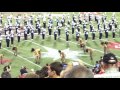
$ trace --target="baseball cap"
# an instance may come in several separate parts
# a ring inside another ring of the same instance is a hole
[[[118,60],[117,60],[116,56],[112,53],[107,53],[109,54],[105,54],[103,57],[103,62],[107,64],[116,64]]]

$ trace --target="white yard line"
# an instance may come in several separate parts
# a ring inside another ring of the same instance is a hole
[[[26,61],[27,61],[32,64],[38,67],[42,68],[42,67],[36,64],[25,58],[19,55],[16,55],[19,57]],[[2,48],[5,50],[11,53],[13,53],[13,52],[5,48]]]
[[[103,51],[92,48],[92,49],[102,53],[105,53]],[[77,43],[70,41],[68,42],[70,42],[77,45]],[[61,38],[59,39],[66,40],[62,38]],[[119,58],[120,58],[119,56],[115,56]],[[90,46],[89,48],[91,48]],[[88,46],[87,45],[87,47],[88,47]]]

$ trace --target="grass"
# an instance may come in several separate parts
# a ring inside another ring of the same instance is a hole
[[[56,44],[52,35],[51,39],[48,35],[44,41],[43,42],[40,36],[36,35],[35,36],[34,40],[31,40],[29,36],[29,40],[33,41],[33,43],[28,41],[26,41],[22,39],[20,43],[17,43],[17,39],[15,37],[15,44],[18,48],[18,54],[24,58],[28,59],[29,60],[34,63],[34,58],[29,58],[32,57],[33,57],[33,55],[30,51],[32,47],[36,48],[40,48],[42,52],[47,52],[47,50],[41,46],[47,46],[45,47],[53,48],[57,50],[63,50],[69,48],[70,50],[77,51],[82,51],[82,49],[78,46],[76,41],[74,40],[76,39],[71,36],[73,35],[70,35],[70,41],[72,42],[69,42],[70,46],[68,48],[65,41],[65,35],[64,28],[62,28],[61,33],[61,38],[60,40],[56,40]],[[18,77],[19,73],[20,75],[19,69],[20,71],[21,66],[26,66],[28,70],[28,71],[33,68],[33,69],[37,70],[41,70],[39,69],[41,68],[19,57],[16,57],[11,53],[3,49],[2,50],[1,48],[0,53],[2,53],[6,56],[4,57],[7,58],[11,60],[12,60],[12,64],[11,65],[12,69],[11,71],[12,77]],[[96,41],[91,41],[91,34],[89,34],[89,39],[87,45],[88,46],[92,48],[96,49],[93,54],[94,58],[94,63],[92,63],[89,57],[81,56],[80,55],[79,59],[89,64],[94,65],[95,62],[101,58],[99,57],[103,55],[103,53],[99,52],[100,51],[103,51],[103,47],[100,44],[100,43],[99,39],[94,40]],[[53,59],[54,58],[44,57],[46,58],[42,58],[41,61],[40,66],[42,67],[48,63],[48,64],[54,62]],[[109,41],[118,42],[119,42],[119,31],[117,31],[117,35],[118,34],[115,40],[111,38],[111,32],[109,36]],[[56,13],[55,14],[67,14],[69,13],[71,17],[73,13],[74,12],[51,12],[52,14]],[[113,49],[109,50],[115,54],[115,55],[120,56],[120,51],[118,50],[111,50]],[[118,23],[120,23],[120,17],[119,19],[120,14],[118,11],[116,14]],[[112,12],[107,12],[107,16],[108,16],[107,20],[109,20],[111,18]],[[3,48],[6,48],[6,47],[6,43],[4,39],[2,43]],[[3,65],[0,65],[0,75],[2,72],[3,67],[7,64]],[[12,46],[9,48],[7,48],[9,50],[12,51]],[[3,19],[4,21],[6,20],[5,15]],[[75,13],[77,16],[79,12],[75,12]],[[68,62],[72,60],[67,59],[67,63]],[[83,38],[84,38],[84,35],[80,36]],[[97,34],[96,33],[98,39],[98,32]],[[35,15],[39,13],[34,13]],[[82,31],[82,27],[81,25],[81,29]],[[87,53],[84,55],[88,55]],[[56,61],[60,61],[59,59]],[[53,17],[54,19],[56,18],[54,17]],[[15,21],[14,19],[14,21],[13,24]],[[103,38],[105,39],[104,36]],[[97,28],[96,26],[95,28]],[[96,50],[100,50],[98,51]],[[55,26],[55,23],[54,24]],[[95,26],[95,23],[94,24]]]

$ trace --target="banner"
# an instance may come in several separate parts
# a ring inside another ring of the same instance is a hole
[[[116,43],[117,42],[110,42],[108,45],[109,48],[112,49],[120,50],[120,42]]]

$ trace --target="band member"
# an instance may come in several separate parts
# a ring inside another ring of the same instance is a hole
[[[2,37],[0,33],[0,50],[2,46]]]
[[[30,32],[30,25],[28,25],[26,26],[27,32],[28,35]]]
[[[77,24],[77,29],[79,33],[80,31],[80,26],[81,25]]]
[[[37,23],[36,28],[38,31],[38,35],[40,35],[41,31],[40,25],[41,24]]]
[[[9,35],[11,33],[12,27],[13,26],[9,25],[8,29],[9,31]]]
[[[35,62],[36,64],[40,64],[41,54],[41,50],[40,49],[36,49],[32,48],[31,51],[32,52],[33,52],[34,57],[35,55]]]
[[[70,16],[68,14],[67,18],[68,22],[67,21],[68,25],[72,24],[70,22]]]
[[[61,58],[61,62],[64,63],[65,61],[65,53],[60,50],[58,50],[59,53]]]
[[[51,37],[52,33],[52,24],[49,24],[48,29],[49,34]]]
[[[88,32],[89,31],[85,30],[84,34],[85,38],[86,43],[88,39]]]
[[[27,29],[28,28],[24,27],[24,40],[27,40]]]
[[[72,23],[72,36],[74,34],[75,24],[73,20]]]
[[[113,24],[115,25],[115,29],[119,28],[118,27],[118,23],[116,22]]]
[[[16,57],[17,55],[17,47],[14,46],[12,49],[13,52]]]
[[[108,25],[109,27],[110,32],[112,29],[112,22],[110,20]]]
[[[7,29],[8,27],[6,23],[5,22],[4,28],[5,34],[6,36]]]
[[[14,32],[12,30],[10,35],[11,39],[11,44],[14,44]]]
[[[61,28],[62,24],[60,23],[59,22],[57,27],[58,31],[58,38],[60,38],[61,32]]]
[[[20,25],[18,24],[17,23],[15,27],[16,31],[16,35],[17,33],[18,28],[20,28]]]
[[[32,26],[33,24],[33,16],[30,16],[29,18],[29,22]]]
[[[90,32],[92,32],[93,28],[93,26],[94,25],[90,24]]]
[[[77,42],[80,37],[80,33],[76,28],[76,40]]]
[[[108,39],[108,28],[105,28],[105,38]]]
[[[97,24],[98,30],[99,30],[101,25],[100,24],[100,23]]]
[[[113,24],[112,27],[112,38],[115,39],[115,28]]]
[[[94,42],[95,38],[95,31],[93,29],[92,34],[92,39]]]
[[[61,21],[62,27],[65,26],[65,21],[64,14]]]
[[[57,15],[56,20],[56,25],[57,27],[59,22],[60,24],[59,18]]]
[[[84,20],[83,25],[83,33],[86,29],[86,24]]]
[[[17,36],[18,40],[18,44],[20,41],[21,33],[19,29],[18,28]]]
[[[31,27],[31,39],[34,39],[34,29],[35,28]]]
[[[69,40],[69,31],[67,27],[65,31],[66,35],[66,42],[70,41]]]
[[[102,37],[102,28],[100,28],[99,31],[99,38],[101,41]]]
[[[93,61],[93,50],[90,48],[86,48],[86,52],[89,53],[91,61],[92,59]]]
[[[0,60],[1,62],[0,63],[3,64],[3,60],[4,54],[0,54]]]
[[[92,14],[90,12],[89,17],[89,22],[92,21]]]
[[[42,28],[42,39],[44,40],[45,39],[46,29],[44,28]]]
[[[28,25],[27,24],[27,17],[24,17],[24,26]]]
[[[55,27],[54,29],[54,40],[58,39],[57,38],[58,31]]]
[[[81,13],[78,17],[79,24],[82,24],[82,18]]]
[[[10,34],[7,32],[6,39],[6,43],[8,48],[10,45]]]
[[[0,24],[1,26],[3,21],[2,20],[2,15],[0,15]]]
[[[44,15],[43,20],[43,28],[46,28],[46,17]]]

